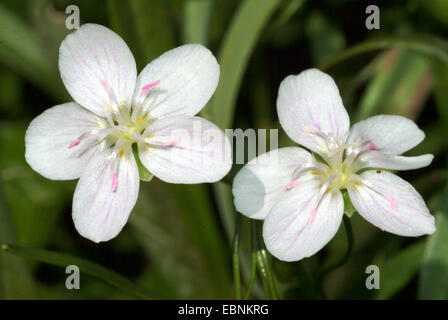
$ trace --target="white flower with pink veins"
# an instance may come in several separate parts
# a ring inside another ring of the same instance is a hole
[[[164,181],[172,183],[199,183],[219,181],[231,168],[231,153],[229,143],[222,130],[212,123],[195,115],[204,107],[216,89],[219,78],[219,66],[213,54],[203,46],[195,44],[184,45],[167,52],[148,64],[137,77],[135,59],[125,42],[116,34],[105,27],[94,24],[86,24],[62,41],[59,53],[59,68],[64,85],[75,101],[55,106],[47,110],[33,120],[26,133],[26,160],[34,170],[49,179],[60,180],[79,179],[74,195],[72,213],[76,229],[83,236],[95,242],[107,241],[115,237],[125,225],[138,197],[139,183],[139,170],[131,147],[135,143],[138,147],[138,154],[143,165],[155,176]]]
[[[414,157],[400,156],[424,140],[424,134],[412,121],[400,116],[390,115],[374,116],[356,124],[349,130],[350,122],[336,85],[330,76],[316,69],[309,69],[296,76],[287,76],[280,85],[277,103],[278,116],[282,127],[292,140],[321,156],[324,162],[318,160],[308,151],[299,147],[290,147],[274,150],[250,161],[235,177],[233,185],[234,202],[238,211],[252,219],[264,219],[263,236],[267,248],[275,257],[285,261],[296,261],[314,254],[329,242],[338,230],[344,213],[344,201],[341,191],[346,189],[353,205],[360,215],[382,230],[402,236],[419,236],[433,233],[435,229],[434,217],[430,214],[421,196],[411,185],[394,174],[380,169],[403,170],[416,169],[429,165],[434,157],[430,154]]]

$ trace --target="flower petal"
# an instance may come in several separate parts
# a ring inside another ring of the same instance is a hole
[[[315,162],[313,156],[307,151],[301,148],[295,147],[288,147],[271,151],[251,160],[238,172],[233,181],[232,191],[234,196],[234,201],[236,209],[243,214],[253,219],[264,219],[278,200],[280,198],[294,187],[308,178],[305,176],[298,178],[296,173],[307,166],[312,166]]]
[[[285,261],[297,261],[314,254],[324,247],[333,237],[336,233],[340,225],[342,218],[344,205],[341,193],[337,190],[326,192],[317,206],[322,184],[318,179],[311,179],[293,189],[282,197],[267,216],[263,228],[263,235],[266,246],[270,253],[279,259]]]
[[[434,217],[429,212],[424,201],[417,191],[410,184],[399,177],[386,171],[373,171],[369,170],[360,175],[362,180],[353,184],[348,187],[348,191],[351,201],[358,212],[367,220],[376,226],[385,231],[403,236],[419,236],[433,233],[435,229]]]
[[[428,166],[432,161],[434,157],[432,154],[427,154],[413,157],[409,157],[386,154],[382,152],[373,150],[362,153],[353,165],[352,170],[357,171],[363,168],[380,168],[394,170],[407,170],[416,169]]]
[[[127,222],[130,213],[136,202],[139,188],[139,177],[137,165],[130,147],[121,157],[119,157],[107,150],[95,156],[82,175],[77,185],[73,201],[73,209],[72,216],[77,230],[82,236],[95,242],[107,241],[117,236]]]
[[[59,52],[59,67],[64,85],[74,100],[84,107],[101,116],[107,116],[111,111],[110,107],[114,107],[130,108],[136,81],[136,65],[132,54],[125,42],[117,34],[105,27],[95,24],[84,24],[80,29],[68,35],[62,43]]]
[[[205,105],[209,101],[217,86],[219,78],[219,66],[213,54],[208,49],[201,45],[197,44],[187,44],[168,51],[147,65],[139,75],[137,80],[136,89],[134,95],[134,104],[145,104],[142,108],[145,113],[149,111],[152,117],[159,118],[166,116],[179,115],[188,115],[192,116],[198,113]],[[151,92],[147,92],[150,88]]]
[[[215,182],[221,179],[229,172],[232,162],[230,142],[222,130],[209,121],[199,117],[185,116],[180,115],[159,119],[152,123],[146,130],[144,134],[147,138],[145,143],[139,143],[139,156],[144,166],[159,179],[171,183],[194,183]]]
[[[424,139],[425,135],[423,131],[419,129],[417,125],[412,121],[404,117],[395,115],[378,115],[359,122],[353,125],[348,139],[348,143],[357,143],[361,145],[366,144],[371,144],[371,149],[390,154],[399,155],[411,149],[420,143]]]
[[[104,120],[75,103],[71,102],[55,106],[47,110],[33,120],[27,130],[25,137],[25,157],[29,165],[36,171],[46,178],[57,180],[66,180],[75,179],[79,177],[94,152],[95,148],[89,148],[85,141],[78,140],[80,136],[104,124]]]
[[[277,109],[280,122],[283,128],[291,139],[313,151],[322,154],[328,152],[328,147],[332,148],[331,142],[335,140],[338,144],[342,145],[347,137],[350,124],[348,114],[344,107],[337,87],[333,79],[328,75],[316,69],[309,69],[295,76],[290,75],[284,79],[280,85],[277,103]],[[322,139],[323,135],[326,139]]]

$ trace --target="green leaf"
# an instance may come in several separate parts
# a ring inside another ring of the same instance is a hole
[[[81,273],[84,273],[102,280],[107,283],[115,287],[138,297],[145,299],[151,299],[156,297],[146,289],[135,284],[117,273],[97,264],[72,255],[51,251],[22,247],[9,244],[3,244],[1,248],[4,251],[29,259],[65,268],[70,265],[75,265],[79,267]]]
[[[210,17],[214,2],[214,0],[187,0],[184,5],[184,16],[183,39],[183,43],[199,43],[205,45],[207,44],[208,29]]]
[[[389,259],[376,263],[380,270],[380,290],[378,290],[375,299],[387,299],[391,298],[401,289],[408,284],[417,273],[421,265],[425,243],[424,241],[419,241],[402,250]]]
[[[221,72],[219,85],[211,102],[207,110],[210,115],[212,121],[222,128],[227,128],[231,125],[234,113],[235,103],[247,63],[261,33],[267,22],[275,10],[281,2],[280,0],[245,0],[238,9],[227,32],[220,51],[219,60]]]
[[[406,48],[431,57],[437,58],[448,64],[448,42],[441,38],[429,35],[411,35],[407,36],[401,36],[387,37],[366,41],[353,46],[347,49],[338,55],[327,60],[318,68],[327,72],[339,65],[348,62],[350,62],[353,57],[375,51],[386,49],[395,46]]]
[[[225,297],[230,291],[231,280],[228,256],[225,254],[227,248],[219,230],[217,221],[213,212],[213,208],[210,202],[210,199],[204,185],[188,185],[170,184],[169,187],[172,191],[183,214],[185,221],[189,226],[193,240],[200,249],[208,264],[207,267],[208,276],[214,281],[214,286],[218,293],[219,297]]]
[[[428,13],[429,13],[441,23],[442,23],[446,26],[448,26],[448,1],[444,0],[434,0],[430,1],[422,1],[418,2],[421,3],[424,9],[426,9]]]
[[[306,0],[290,0],[288,1],[284,1],[284,7],[280,9],[282,10],[280,12],[272,23],[269,29],[269,34],[270,36],[276,32],[294,16],[303,6],[305,4]]]
[[[139,157],[137,144],[134,144],[133,147],[133,152],[138,168],[140,180],[147,182],[151,181],[153,177],[153,174],[148,170],[146,168],[142,163]]]
[[[134,233],[136,238],[148,259],[151,263],[146,266],[143,282],[149,287],[157,288],[157,292],[173,299],[198,299],[202,297],[204,292],[208,292],[210,298],[216,298],[220,295],[215,293],[213,276],[208,277],[207,268],[209,261],[206,256],[202,255],[201,248],[195,245],[194,236],[198,230],[191,231],[175,201],[160,201],[166,198],[171,199],[169,185],[155,178],[151,183],[142,184],[139,199],[130,217],[129,226]]]
[[[32,170],[25,160],[25,147],[23,143],[27,124],[22,122],[11,122],[0,122],[0,143],[3,147],[3,151],[0,155],[0,172],[5,200],[15,231],[16,242],[22,245],[28,245],[43,246],[57,234],[55,225],[65,206],[70,204],[74,185],[70,182],[48,180]]]
[[[175,44],[174,35],[174,25],[169,13],[167,1],[163,0],[153,0],[149,1],[145,0],[130,0],[128,3],[130,7],[133,19],[134,27],[134,32],[137,37],[137,43],[143,54],[143,64],[145,65],[163,53],[173,48]]]
[[[0,251],[0,296],[4,299],[35,299],[35,285],[30,271],[27,264],[17,257],[9,256]],[[4,201],[3,184],[3,180],[0,180],[0,242],[16,241],[16,238],[13,225],[6,205]],[[21,275],[19,276],[12,276],[14,275]]]
[[[57,98],[63,98],[65,97],[61,82],[59,79],[56,68],[56,63],[53,64],[46,54],[35,32],[18,17],[1,5],[0,6],[0,62],[10,67],[37,86]]]
[[[429,237],[425,250],[419,285],[419,298],[424,299],[448,299],[448,184],[445,188],[441,209],[436,214],[436,232]]]
[[[325,16],[318,12],[313,12],[307,16],[305,23],[305,29],[310,47],[311,54],[313,59],[313,63],[319,64],[330,57],[334,56],[345,48],[346,44],[344,33],[340,29],[338,26],[330,22]]]
[[[378,113],[385,113],[398,114],[412,119],[416,119],[422,108],[431,88],[430,63],[429,59],[415,52],[398,48],[394,48],[385,53],[382,57],[381,61],[377,66],[375,75],[368,85],[360,103],[356,119],[361,120]]]
[[[428,239],[423,261],[423,265],[420,276],[419,289],[419,298],[426,299],[448,299],[448,183],[444,190],[440,208],[436,213],[436,231]],[[435,79],[434,94],[440,121],[438,136],[434,136],[434,138],[442,137],[443,147],[446,148],[446,127],[448,124],[448,111],[447,113],[448,103],[447,86],[448,80],[448,65],[444,64],[436,60],[433,66]]]
[[[443,123],[442,125],[444,130],[448,124],[448,90],[446,90],[448,87],[448,65],[444,64],[437,60],[433,61],[433,71],[435,79],[434,84],[434,93],[437,109]]]

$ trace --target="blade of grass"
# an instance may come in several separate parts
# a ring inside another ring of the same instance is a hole
[[[421,270],[418,296],[422,299],[448,299],[448,184],[446,184],[443,193],[440,207],[436,215],[436,232],[429,237],[425,250],[423,261],[423,266]],[[446,85],[448,82],[448,66],[440,64],[440,61],[435,61],[433,67],[435,79],[434,95],[439,117],[440,137],[446,137],[446,127],[448,124],[448,113],[447,111],[448,105]],[[441,140],[446,141],[446,138]]]
[[[184,6],[183,41],[185,43],[199,43],[207,46],[208,27],[212,8],[213,8],[214,0],[189,0],[185,2]]]
[[[256,246],[256,256],[257,266],[259,273],[260,277],[262,281],[266,296],[267,299],[279,300],[279,296],[277,292],[277,287],[275,282],[274,273],[273,273],[270,259],[270,255],[264,247],[262,238],[261,233],[261,224],[257,221],[255,221],[256,226],[253,230],[252,236],[255,242]]]
[[[375,75],[368,85],[366,91],[362,97],[356,119],[361,120],[366,118],[376,113],[389,113],[402,115],[412,119],[416,118],[420,112],[423,106],[431,86],[430,68],[429,59],[411,51],[398,48],[394,48],[387,51],[380,64],[378,64]],[[412,64],[412,68],[408,67]]]
[[[354,246],[354,241],[353,232],[350,219],[345,213],[343,219],[347,237],[347,249],[343,257],[339,261],[332,265],[327,268],[320,273],[317,280],[320,291],[325,296],[322,286],[326,275],[347,263],[351,256],[353,252]]]
[[[319,69],[327,72],[331,69],[340,64],[347,61],[356,56],[371,52],[386,49],[395,46],[400,46],[439,59],[448,64],[448,42],[445,40],[435,36],[425,35],[412,35],[408,36],[402,36],[388,37],[362,42],[347,49],[338,55],[329,59],[320,65]]]
[[[171,20],[167,5],[167,1],[163,0],[154,0],[150,1],[144,0],[132,0],[128,1],[133,18],[134,28],[134,33],[136,34],[138,46],[141,50],[145,64],[167,51],[173,48],[175,44],[174,33],[174,25]]]
[[[256,236],[256,221],[252,220],[250,221],[251,239],[251,271],[249,281],[244,298],[244,300],[248,300],[251,295],[252,289],[255,281],[257,268],[257,246],[256,242],[257,240],[255,234]]]
[[[238,214],[237,215],[235,223],[235,228],[233,244],[233,252],[232,256],[233,260],[233,268],[234,280],[235,292],[235,296],[237,300],[241,300],[241,281],[240,277],[239,256],[240,252],[239,251],[239,240],[241,224],[241,216],[242,215]]]
[[[138,297],[145,299],[153,299],[155,296],[146,289],[135,284],[131,281],[125,278],[119,274],[97,264],[72,255],[57,252],[38,249],[28,248],[17,246],[10,244],[3,244],[1,247],[2,250],[21,257],[65,268],[69,265],[75,265],[79,267],[80,271],[97,278],[115,287]]]
[[[213,209],[205,186],[201,185],[179,185],[171,184],[169,186],[184,216],[183,217],[188,225],[192,236],[202,253],[208,263],[208,273],[209,279],[214,282],[217,294],[222,297],[227,297],[231,290],[231,271],[228,266],[230,258],[226,253],[228,248],[225,244],[218,227],[218,223],[213,214]]]
[[[56,63],[52,63],[47,57],[43,48],[35,32],[18,17],[1,5],[0,6],[0,61],[13,69],[35,85],[43,90],[55,98],[60,99],[65,98],[65,92],[57,74]]]
[[[212,121],[222,128],[228,128],[231,124],[234,115],[235,103],[241,83],[248,61],[260,35],[267,22],[275,10],[281,2],[280,0],[245,0],[240,6],[233,19],[230,27],[226,34],[220,51],[219,60],[221,68],[220,82],[213,98],[207,110],[211,117]]]
[[[429,237],[425,250],[423,261],[423,265],[421,271],[418,296],[422,299],[448,299],[448,186],[446,186],[442,202],[442,206],[440,210],[436,215],[436,232]]]
[[[0,251],[0,296],[4,299],[35,299],[35,285],[30,271],[26,263],[17,257],[9,256]],[[16,237],[5,202],[4,203],[3,182],[1,178],[0,183],[0,241],[4,242],[11,241],[16,241]]]
[[[273,22],[269,28],[269,36],[273,35],[285,24],[302,8],[306,1],[307,0],[291,0],[286,3],[284,7]]]

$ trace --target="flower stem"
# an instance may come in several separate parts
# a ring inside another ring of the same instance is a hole
[[[347,249],[344,256],[336,263],[323,270],[318,277],[317,280],[318,285],[322,293],[323,293],[323,289],[322,287],[324,278],[331,272],[347,263],[353,251],[354,245],[354,241],[353,232],[351,224],[350,219],[345,213],[343,219],[347,237]]]
[[[265,291],[267,299],[272,299],[276,300],[280,298],[279,297],[276,287],[275,280],[269,259],[269,255],[265,248],[261,247],[263,242],[259,228],[254,228],[252,236],[254,241],[256,245],[256,260],[258,269]]]
[[[244,299],[245,300],[249,299],[252,289],[256,277],[257,265],[257,238],[256,236],[257,232],[256,223],[255,219],[250,221],[251,231],[251,273],[247,289],[245,294]]]
[[[232,254],[233,266],[234,282],[235,288],[235,295],[237,300],[241,300],[241,281],[240,277],[239,256],[239,237],[241,222],[241,216],[238,212],[236,215],[235,224],[235,230],[233,240],[233,256]]]

